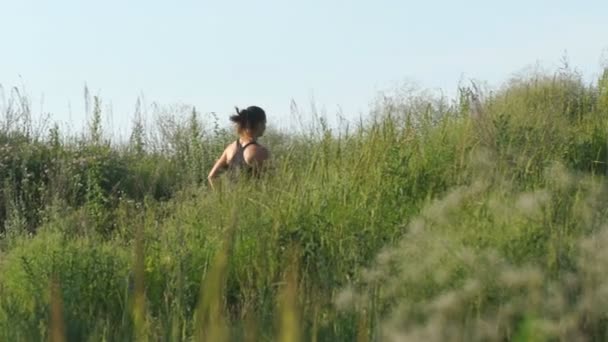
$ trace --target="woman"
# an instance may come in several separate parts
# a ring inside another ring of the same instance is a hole
[[[239,137],[236,141],[227,146],[219,159],[218,159],[208,175],[208,180],[211,187],[214,188],[214,180],[222,170],[226,169],[230,172],[237,173],[259,174],[260,170],[264,164],[270,157],[269,151],[263,146],[257,143],[257,138],[263,135],[266,127],[266,115],[263,109],[256,106],[252,106],[242,110],[236,109],[237,114],[230,117],[230,120],[235,123]]]

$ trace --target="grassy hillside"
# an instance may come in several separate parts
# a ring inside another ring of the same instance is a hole
[[[0,137],[0,232],[0,340],[36,340],[65,337],[69,340],[275,340],[288,341],[385,340],[392,341],[605,340],[608,336],[608,282],[603,275],[608,268],[608,71],[595,84],[585,84],[571,71],[514,79],[497,91],[484,93],[474,88],[461,88],[456,102],[422,96],[384,97],[367,121],[335,131],[321,123],[309,130],[291,135],[271,131],[264,139],[276,156],[271,170],[261,182],[223,183],[220,191],[211,192],[203,181],[210,166],[232,136],[195,112],[185,116],[164,116],[150,132],[136,120],[129,144],[119,144],[104,140],[99,99],[93,98],[91,126],[86,137],[64,136],[57,127],[38,135],[28,120],[28,107],[18,100],[6,109]]]

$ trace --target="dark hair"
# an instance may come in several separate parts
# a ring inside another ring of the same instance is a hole
[[[241,110],[235,107],[237,114],[230,117],[231,121],[237,124],[239,130],[249,129],[253,129],[260,123],[266,121],[266,115],[263,109],[259,107],[255,106],[251,106],[245,109]]]

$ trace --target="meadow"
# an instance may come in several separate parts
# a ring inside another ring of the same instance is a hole
[[[86,95],[91,113],[87,132],[67,135],[55,124],[40,129],[32,122],[29,101],[9,89],[0,121],[0,333],[1,341],[242,341],[602,341],[608,339],[608,91],[608,69],[590,85],[568,68],[549,73],[531,73],[508,80],[500,89],[486,90],[473,84],[459,87],[457,100],[449,100],[424,92],[400,92],[379,96],[369,116],[335,129],[321,119],[294,134],[271,129],[262,140],[273,152],[272,166],[260,181],[223,182],[218,191],[210,191],[205,177],[216,157],[235,135],[219,123],[228,118],[204,115],[189,107],[162,109],[151,126],[144,124],[137,109],[129,142],[112,141],[104,131],[101,98]]]

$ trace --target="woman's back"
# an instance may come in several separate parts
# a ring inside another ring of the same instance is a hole
[[[242,142],[238,139],[227,147],[227,170],[234,176],[245,174],[250,176],[258,174],[257,171],[262,161],[266,160],[268,157],[268,152],[266,148],[254,141]]]
[[[244,144],[238,139],[229,146],[229,150],[227,154],[227,161],[229,169],[243,168],[251,168],[251,165],[248,164],[245,158],[245,152],[247,148],[253,145],[257,145],[257,142],[253,141],[248,142]]]

